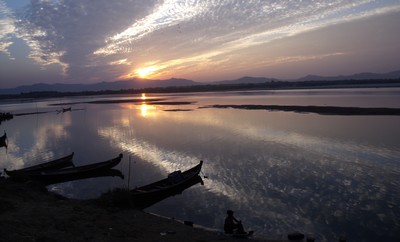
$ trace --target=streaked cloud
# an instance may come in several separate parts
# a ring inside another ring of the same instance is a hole
[[[201,40],[209,44],[213,42],[224,45],[223,52],[228,52],[298,34],[318,28],[379,14],[395,11],[400,11],[400,5],[393,5],[388,3],[385,5],[371,4],[375,1],[308,1],[295,4],[290,1],[277,1],[273,2],[259,1],[253,1],[246,3],[238,1],[221,2],[209,1],[178,1],[171,0],[166,2],[156,9],[153,13],[138,21],[122,32],[106,39],[107,46],[98,50],[94,53],[108,55],[132,50],[135,42],[156,31],[176,25],[179,31],[179,24],[184,22],[195,21],[200,23],[199,29],[185,29],[185,31],[194,31],[206,34],[209,38]],[[210,33],[205,33],[209,28],[218,30]],[[195,16],[203,16],[198,18]]]
[[[128,44],[140,39],[149,34],[160,29],[172,26],[191,19],[202,12],[204,12],[207,6],[205,1],[199,1],[171,0],[167,0],[155,8],[154,12],[141,19],[122,32],[106,39],[106,43],[110,43],[104,48],[97,50],[94,54],[113,54],[121,52],[122,45]]]
[[[6,6],[4,2],[0,2],[0,53],[2,52],[9,56],[11,58],[10,54],[8,50],[12,43],[11,39],[12,33],[13,33],[15,29],[13,15],[12,11]]]
[[[132,63],[130,62],[129,62],[127,58],[123,58],[125,59],[122,59],[110,62],[109,65],[129,65]]]
[[[202,1],[200,5],[196,1],[186,2],[185,6],[189,9],[188,14],[183,16],[177,15],[175,11],[163,11],[169,8],[179,6],[180,1],[168,1],[153,13],[135,23],[123,32],[107,38],[107,45],[93,53],[100,55],[112,55],[118,53],[140,52],[137,46],[141,46],[141,41],[152,41],[158,46],[182,53],[176,58],[167,58],[163,60],[158,60],[158,71],[156,77],[161,77],[178,70],[196,71],[200,64],[205,70],[207,66],[214,66],[224,62],[225,56],[241,54],[248,48],[284,38],[290,37],[328,26],[356,20],[379,14],[383,14],[400,10],[400,6],[389,2],[379,4],[374,1],[314,1],[298,4],[288,1],[277,1],[273,2],[255,1],[244,3],[237,1],[224,2]],[[170,29],[173,25],[177,35],[183,38],[173,38],[178,41],[172,47],[163,45],[161,41],[151,40],[150,34],[156,39],[163,37],[157,34],[164,29]],[[286,57],[280,57],[269,62],[274,64],[313,59],[329,57],[333,54],[318,53],[299,58],[298,56]],[[184,36],[191,36],[192,38],[186,40]],[[197,28],[188,28],[194,24]],[[261,60],[258,65],[266,62]],[[161,49],[159,56],[164,53]],[[132,73],[126,76],[132,77]]]

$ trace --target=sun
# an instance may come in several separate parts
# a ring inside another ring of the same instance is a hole
[[[144,78],[148,77],[149,76],[154,73],[157,69],[155,66],[149,66],[151,67],[140,68],[135,71],[135,72],[139,77]]]

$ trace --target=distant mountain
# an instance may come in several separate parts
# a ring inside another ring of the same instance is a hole
[[[187,86],[198,85],[202,84],[190,80],[184,79],[171,78],[167,80],[161,80],[139,79],[124,80],[109,82],[102,82],[90,84],[66,84],[62,83],[52,84],[46,84],[42,83],[30,85],[20,86],[15,88],[5,89],[0,89],[0,94],[15,94],[33,92],[53,91],[58,92],[70,92],[93,91],[111,90],[132,89],[138,89],[156,87],[183,86]]]
[[[296,81],[318,81],[325,80],[329,81],[338,80],[363,80],[392,79],[396,79],[400,78],[400,71],[392,71],[394,72],[382,73],[383,74],[375,73],[369,73],[367,72],[361,73],[345,76],[341,75],[337,76],[326,76],[308,75],[304,77],[297,79],[293,80]]]
[[[238,79],[210,82],[206,83],[202,82],[195,82],[191,80],[173,78],[166,80],[161,80],[139,79],[135,78],[130,80],[122,80],[110,82],[102,82],[90,84],[65,84],[61,83],[53,84],[46,84],[42,83],[30,85],[20,86],[15,88],[5,89],[0,89],[0,94],[16,94],[34,92],[52,91],[61,92],[103,91],[110,90],[139,89],[157,87],[178,87],[200,85],[208,85],[206,84],[217,85],[256,84],[279,82],[280,80],[272,78],[260,77],[252,77],[246,76]],[[380,74],[376,73],[362,73],[346,76],[341,75],[339,76],[323,76],[309,75],[298,79],[292,80],[292,82],[309,81],[329,81],[352,80],[375,80],[396,79],[400,79],[400,71],[394,71],[392,72]]]
[[[259,77],[252,77],[246,76],[241,78],[233,80],[229,80],[219,81],[213,82],[213,84],[241,84],[248,83],[257,84],[269,82],[273,81],[277,81],[278,80],[273,78]]]

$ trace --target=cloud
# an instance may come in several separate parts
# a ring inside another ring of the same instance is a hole
[[[221,44],[227,45],[226,51],[244,48],[285,37],[291,36],[318,28],[390,11],[400,11],[399,6],[379,1],[308,1],[294,3],[290,1],[252,1],[244,3],[240,1],[185,1],[169,0],[160,5],[150,14],[134,23],[130,27],[115,35],[108,37],[106,46],[95,51],[94,54],[105,55],[134,51],[137,43],[147,36],[176,25],[176,31],[184,35],[181,41],[193,42],[191,37],[185,40],[185,36],[195,36],[208,46],[212,48]],[[182,45],[178,41],[176,45]],[[184,28],[184,25],[190,26]]]
[[[122,59],[110,62],[109,65],[129,65],[132,63],[130,62],[129,62],[127,58],[123,58],[125,59]]]
[[[23,39],[31,49],[29,57],[44,66],[54,64],[58,64],[62,66],[65,73],[69,79],[82,79],[86,78],[80,74],[94,73],[93,68],[97,65],[101,71],[101,66],[109,62],[104,60],[100,63],[98,59],[92,57],[92,52],[97,49],[102,47],[107,36],[126,27],[130,23],[147,12],[153,5],[155,1],[148,1],[144,4],[140,1],[112,1],[100,0],[93,4],[93,1],[86,0],[82,1],[68,1],[64,0],[54,1],[45,1],[37,0],[31,2],[18,17],[19,19],[16,24],[17,28],[17,37]],[[84,70],[87,68],[93,71]]]
[[[165,0],[162,4],[158,5],[152,13],[134,23],[128,28],[122,32],[108,38],[107,41],[112,43],[107,45],[107,46],[96,51],[95,54],[106,54],[104,55],[119,53],[123,49],[119,46],[134,42],[155,31],[178,24],[184,21],[190,20],[199,14],[205,11],[207,7],[206,1]]]
[[[240,55],[243,60],[252,57],[247,56],[246,50],[267,44],[273,41],[294,36],[325,27],[395,11],[400,11],[400,5],[394,1],[355,0],[350,2],[345,0],[323,1],[265,1],[261,0],[243,1],[179,0],[153,0],[149,1],[133,0],[121,0],[117,1],[99,0],[95,2],[88,0],[75,1],[61,0],[32,0],[30,4],[16,12],[11,11],[4,3],[0,1],[0,52],[6,53],[10,58],[15,58],[9,50],[12,43],[12,36],[21,39],[30,47],[29,58],[44,67],[55,65],[61,66],[64,77],[68,80],[79,82],[86,80],[110,80],[123,76],[130,76],[139,68],[145,68],[149,65],[157,66],[159,76],[202,71],[211,66],[223,69]],[[291,59],[286,55],[276,58],[276,64],[285,60],[303,60],[299,56],[313,57],[318,56],[329,56],[337,50],[330,50],[324,53],[310,53],[295,55]]]
[[[0,2],[0,54],[1,52],[12,58],[9,52],[9,48],[12,44],[11,37],[15,29],[13,15],[12,11],[6,6],[4,2]]]
[[[390,12],[400,11],[399,4],[382,1],[304,1],[300,2],[284,1],[251,1],[247,2],[235,1],[185,1],[184,5],[179,1],[166,1],[162,4],[157,6],[153,12],[135,22],[123,31],[108,37],[105,46],[95,51],[94,54],[101,56],[135,53],[139,62],[154,60],[159,66],[159,76],[169,73],[168,69],[180,70],[194,68],[193,71],[199,70],[199,65],[208,66],[217,63],[223,63],[225,59],[231,55],[238,55],[246,49],[329,26]],[[310,54],[307,56],[331,56],[323,54]],[[184,14],[179,14],[181,9],[185,9]],[[278,63],[282,61],[281,57],[274,62]]]

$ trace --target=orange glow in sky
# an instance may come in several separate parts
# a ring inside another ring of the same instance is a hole
[[[135,71],[135,72],[139,77],[144,78],[150,77],[157,69],[155,66],[149,66],[151,67],[140,68]]]

